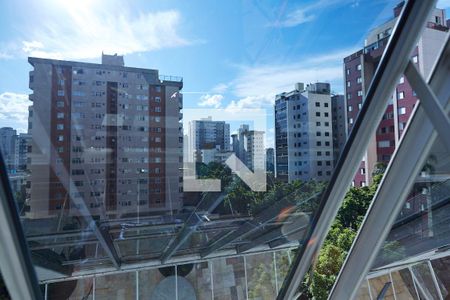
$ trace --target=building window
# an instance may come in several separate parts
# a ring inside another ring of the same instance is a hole
[[[350,87],[351,86],[351,82],[349,81],[347,81],[347,87]]]
[[[365,168],[360,168],[360,174],[363,175],[365,174]]]
[[[58,90],[57,93],[58,96],[64,96],[65,92],[64,94],[64,90]]]
[[[362,77],[358,77],[357,79],[357,83],[362,83]]]
[[[363,96],[362,90],[358,90],[357,95],[359,96]]]
[[[401,115],[407,114],[406,113],[406,108],[404,107],[400,107],[398,110],[398,114]]]
[[[351,99],[351,94],[349,93],[347,93],[347,99]]]
[[[328,127],[329,126],[329,122],[325,122],[325,126]]]
[[[418,56],[416,55],[412,57],[413,64],[414,63],[418,63]]]
[[[388,140],[383,140],[378,142],[378,147],[381,148],[386,148],[390,147],[390,141]]]
[[[316,132],[316,136],[321,136],[321,132],[317,131],[319,132]]]
[[[64,130],[64,124],[57,124],[56,128],[57,126],[57,130]]]
[[[161,86],[155,86],[155,91],[159,93],[160,91],[161,93]]]
[[[361,109],[362,105],[362,103],[358,103],[358,109]]]
[[[57,115],[57,119],[63,119],[64,117],[64,113],[60,112],[58,112]]]
[[[353,124],[354,120],[353,122],[353,118],[349,118],[349,124]]]
[[[64,141],[64,136],[63,135],[59,135],[57,139],[57,141],[61,142]]]
[[[316,144],[316,146],[321,146],[321,141],[317,141]]]
[[[399,129],[402,130],[406,127],[406,123],[404,122],[399,122]]]
[[[348,111],[351,112],[353,111],[353,109],[352,105],[349,105],[348,107]]]
[[[404,82],[404,76],[401,76],[399,80],[399,84],[403,84]]]
[[[320,102],[315,102],[315,106],[318,107],[320,107]]]
[[[350,75],[350,69],[346,69],[346,74],[349,75]]]
[[[404,95],[405,97],[404,92],[399,92],[398,95],[398,99],[404,99]]]
[[[328,103],[324,103],[324,107],[329,107],[329,104]]]
[[[161,107],[157,106],[156,108],[155,106],[155,112],[161,112]]]
[[[322,152],[321,151],[317,151],[317,156],[322,156]]]
[[[316,126],[320,126],[322,124],[320,122],[316,122]]]
[[[320,112],[316,112],[316,117],[320,117]]]
[[[360,71],[362,69],[361,64],[358,64],[356,68],[356,69]]]

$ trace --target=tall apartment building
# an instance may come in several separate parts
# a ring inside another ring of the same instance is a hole
[[[18,163],[17,140],[17,131],[10,127],[4,127],[0,129],[0,149],[8,171],[9,173],[13,173],[16,171]]]
[[[246,124],[242,124],[239,129],[237,133],[232,135],[232,147],[233,151],[238,158],[252,171],[257,170],[264,170],[266,169],[264,141],[264,131],[250,130],[250,126]]]
[[[188,161],[201,161],[201,150],[208,149],[215,149],[218,151],[230,151],[230,125],[224,121],[213,121],[211,117],[210,117],[199,120],[194,120],[189,122],[188,141]]]
[[[330,83],[318,83],[307,85],[306,90],[303,83],[297,83],[293,91],[276,95],[275,106],[275,145],[276,177],[283,181],[290,182],[294,180],[301,180],[305,181],[312,180],[325,181],[330,178],[333,166],[332,110],[330,90]]]
[[[63,213],[76,216],[87,212],[81,210],[85,204],[90,214],[113,218],[129,214],[161,214],[178,209],[182,206],[180,175],[182,160],[182,126],[180,122],[182,103],[180,91],[184,85],[181,78],[159,76],[158,70],[126,67],[122,56],[112,55],[103,55],[101,64],[45,59],[31,57],[27,60],[34,67],[30,74],[30,89],[34,92],[29,96],[34,105],[30,110],[29,125],[31,137],[30,158],[30,217],[38,218]]]
[[[417,97],[405,77],[401,77],[393,94],[382,120],[379,125],[377,131],[370,144],[366,154],[354,179],[354,186],[364,186],[371,183],[373,171],[377,162],[387,164],[398,144],[403,131],[417,101]],[[388,41],[390,35],[404,3],[402,2],[394,8],[394,18],[372,30],[366,38],[364,48],[344,58],[345,98],[347,119],[347,134],[351,131],[354,122],[361,108],[362,102]],[[445,20],[445,10],[435,8],[422,34],[411,58],[424,78],[428,77],[439,52],[446,40],[448,29]]]
[[[17,160],[17,164],[18,162],[17,168],[20,172],[26,170],[27,166],[28,151],[28,147],[31,143],[31,136],[30,134],[20,133],[17,138],[16,145],[17,150],[16,152],[18,157]]]
[[[333,140],[334,156],[335,165],[342,151],[347,139],[347,133],[346,110],[345,99],[343,95],[331,95],[332,117]]]
[[[274,174],[275,170],[275,155],[274,148],[267,148],[266,151],[266,170],[269,174],[270,173]]]

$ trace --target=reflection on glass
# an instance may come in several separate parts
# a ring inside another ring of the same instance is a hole
[[[96,277],[95,282],[95,299],[109,300],[110,299],[135,299],[136,295],[136,272],[127,272],[118,274]]]
[[[379,295],[384,295],[384,299],[390,300],[394,300],[394,292],[392,286],[392,282],[388,274],[369,279],[370,288],[371,294],[372,294],[374,298],[381,296]]]
[[[446,256],[448,257],[439,258],[431,261],[431,264],[441,291],[441,293],[444,299],[450,294],[450,257]]]
[[[289,267],[291,263],[291,258],[289,253],[292,250],[280,251],[274,253],[275,257],[274,263],[275,261],[276,278],[276,282],[278,290],[280,290],[283,282],[289,270]]]
[[[435,285],[429,266],[427,262],[423,262],[415,265],[411,267],[418,290],[419,294],[427,299],[439,299],[439,293]]]
[[[275,283],[275,277],[273,259],[273,255],[269,253],[250,255],[246,257],[246,264],[248,283],[248,299],[263,300],[275,299],[277,293]]]
[[[157,287],[160,285],[165,285],[160,283],[168,277],[175,275],[175,267],[167,267],[165,268],[161,268],[165,270],[155,269],[144,270],[138,272],[138,283],[139,287],[138,291],[139,295],[139,299],[151,299],[155,298],[155,293],[161,289]],[[172,290],[172,296],[175,291],[175,286],[174,284]]]
[[[366,280],[364,280],[361,285],[359,289],[357,295],[356,293],[355,299],[362,300],[369,300],[373,299],[371,297],[369,288],[368,283]]]
[[[200,300],[204,300],[211,299],[212,295],[212,291],[211,280],[212,276],[208,261],[202,263],[179,265],[177,267],[177,287],[178,295],[179,299],[183,299],[189,300],[190,290],[195,291],[196,299]]]
[[[247,299],[246,283],[244,259],[243,257],[233,257],[227,258],[215,259],[211,261],[212,274],[213,276],[214,300],[242,300]]]
[[[70,281],[65,281],[49,284],[47,286],[47,299],[51,300],[52,299],[65,299],[69,300],[84,299],[93,299],[94,290],[93,289],[93,278],[89,278],[85,279],[82,279]]]
[[[410,272],[408,268],[397,271],[390,272],[392,278],[395,291],[395,295],[397,300],[418,299],[412,277]]]

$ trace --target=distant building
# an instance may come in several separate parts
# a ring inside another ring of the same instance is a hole
[[[269,173],[275,173],[275,166],[274,149],[272,148],[267,148],[266,151],[266,171]]]
[[[332,113],[332,121],[333,137],[334,159],[335,165],[343,149],[347,139],[346,121],[347,119],[346,115],[346,111],[345,100],[343,95],[334,95],[331,97]]]
[[[330,83],[320,83],[310,84],[305,88],[303,83],[297,83],[293,91],[276,95],[275,106],[275,144],[276,178],[288,182],[295,180],[301,180],[305,181],[312,180],[325,181],[330,178],[333,167],[332,111],[330,89]]]
[[[30,170],[30,208],[29,217],[43,217],[55,215],[63,211],[69,215],[79,215],[84,202],[90,214],[113,218],[138,212],[142,214],[166,213],[178,210],[182,205],[181,183],[183,130],[181,122],[182,96],[180,92],[183,86],[182,78],[160,76],[158,70],[126,67],[122,56],[112,55],[102,55],[102,64],[46,59],[30,57],[28,61],[34,67],[30,74],[30,89],[34,92],[29,96],[34,105],[30,110],[29,125],[31,137]]]
[[[417,101],[417,97],[406,78],[402,76],[399,81],[376,132],[369,144],[366,154],[354,179],[353,186],[364,186],[370,184],[375,166],[378,162],[388,164],[396,148]],[[364,48],[344,58],[345,94],[347,133],[350,132],[361,108],[364,97],[380,60],[404,3],[404,1],[394,8],[394,18],[375,28],[369,33],[366,39]],[[428,78],[442,45],[446,42],[449,28],[446,23],[445,10],[441,9],[434,9],[419,40],[411,58],[424,78]]]
[[[233,134],[232,137],[233,144],[232,145],[233,151],[240,160],[251,170],[265,170],[265,163],[264,140],[264,131],[250,130],[249,125],[245,124],[240,126],[237,134]]]
[[[28,155],[29,145],[31,145],[31,135],[22,133],[18,135],[17,142],[16,141],[17,154],[18,158],[17,159],[18,164],[17,167],[18,170],[23,171],[27,169],[27,161]]]
[[[2,153],[3,158],[9,173],[13,173],[16,172],[18,163],[17,135],[17,131],[10,127],[4,127],[0,129],[0,149]]]
[[[211,117],[210,117],[199,120],[189,121],[188,148],[188,161],[192,161],[201,162],[202,158],[201,153],[202,150],[230,151],[230,125],[224,121],[213,121]]]

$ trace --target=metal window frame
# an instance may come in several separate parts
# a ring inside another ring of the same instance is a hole
[[[30,253],[27,244],[18,213],[18,210],[10,186],[5,164],[1,152],[0,154],[0,229],[0,238],[2,242],[0,242],[0,270],[9,293],[12,299],[43,299],[42,291],[39,286],[38,281],[32,262]]]
[[[365,153],[371,137],[375,133],[389,100],[391,94],[401,75],[408,65],[409,59],[428,18],[437,1],[408,0],[405,4],[385,50],[368,89],[366,97],[347,142],[339,159],[328,186],[323,195],[320,206],[313,219],[313,223],[307,235],[308,243],[300,247],[293,265],[290,270],[277,299],[294,299],[296,291],[323,243],[330,226],[335,218],[353,178]],[[350,289],[356,289],[352,285]],[[344,297],[339,299],[348,299]]]
[[[439,136],[435,127],[436,123],[428,116],[423,103],[435,100],[423,97],[416,107],[404,134],[397,148],[374,197],[359,231],[330,295],[329,299],[352,299],[356,294],[348,287],[359,286],[375,259],[394,223],[414,182],[428,155],[432,146]],[[440,54],[429,80],[429,85],[447,114],[450,108],[450,78],[447,73],[450,66],[450,42],[447,35],[447,41]],[[366,263],[361,264],[362,260]]]

